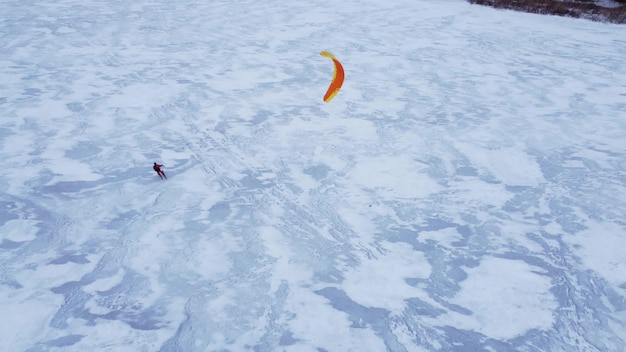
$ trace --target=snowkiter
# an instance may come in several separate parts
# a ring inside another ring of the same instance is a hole
[[[162,164],[158,164],[155,162],[154,161],[153,169],[159,176],[162,180],[163,178],[167,179],[167,177],[164,172],[164,171],[160,170],[162,169],[160,168],[164,166]]]

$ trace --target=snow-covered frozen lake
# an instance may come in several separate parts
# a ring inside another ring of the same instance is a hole
[[[0,1],[0,313],[0,351],[185,351],[626,351],[626,27],[574,19],[499,11],[458,0],[351,0],[313,4],[309,1],[60,0],[56,1]],[[332,61],[318,54],[327,49],[342,62],[347,77],[339,94],[328,104],[321,101],[333,73]],[[170,180],[161,181],[151,169],[152,162],[163,163]]]

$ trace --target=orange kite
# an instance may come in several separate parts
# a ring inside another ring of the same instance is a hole
[[[344,81],[344,70],[340,62],[330,53],[326,51],[322,51],[319,55],[327,57],[333,60],[334,66],[334,71],[333,78],[327,91],[323,98],[324,102],[328,103],[336,96],[342,85]]]

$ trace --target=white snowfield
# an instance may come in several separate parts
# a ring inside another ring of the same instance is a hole
[[[626,27],[583,20],[500,11],[455,0],[349,0],[333,2],[290,1],[74,0],[42,1],[7,0],[0,3],[0,351],[113,351],[117,352],[284,351],[626,351]],[[344,87],[329,104],[321,101],[334,72],[332,61],[318,54],[327,49],[339,59],[346,72]],[[169,179],[161,181],[152,169],[153,162],[162,163]]]

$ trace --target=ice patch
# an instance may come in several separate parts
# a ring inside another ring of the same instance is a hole
[[[358,158],[355,166],[348,174],[348,182],[357,184],[364,188],[373,190],[378,193],[381,199],[406,198],[422,198],[437,191],[441,188],[436,182],[423,172],[423,165],[416,161],[407,155],[401,155],[397,156],[387,155],[388,156],[364,157]]]
[[[0,303],[3,307],[3,314],[0,314],[0,341],[2,341],[2,351],[26,351],[33,342],[33,336],[41,336],[49,330],[49,324],[50,320],[55,314],[63,299],[59,296],[53,297],[51,293],[42,295],[38,293],[37,297],[28,297],[23,294],[13,295],[9,299],[4,291],[0,289],[0,297]]]
[[[474,330],[491,338],[503,340],[514,338],[523,334],[532,329],[549,329],[554,322],[554,312],[558,305],[555,297],[550,291],[552,286],[549,278],[540,274],[541,270],[524,262],[493,257],[484,258],[478,267],[467,269],[468,278],[460,283],[461,290],[450,302],[470,310],[472,314],[466,315],[449,311],[441,320],[456,328]]]
[[[104,291],[109,290],[121,283],[124,278],[125,271],[123,269],[119,269],[115,274],[109,277],[102,277],[96,280],[90,284],[84,286],[83,291],[90,293],[95,293],[99,291]]]
[[[87,262],[83,263],[77,263],[69,261],[62,264],[54,264],[50,258],[56,255],[49,253],[42,253],[38,261],[52,263],[36,265],[32,270],[24,270],[17,272],[15,276],[16,280],[26,288],[30,289],[43,286],[49,288],[61,286],[66,283],[72,281],[78,281],[87,273],[92,271],[96,264],[98,258],[94,255],[88,256]]]
[[[532,156],[524,152],[524,149],[519,147],[505,147],[494,149],[479,148],[458,143],[458,147],[465,152],[467,158],[471,160],[473,165],[483,172],[487,172],[495,177],[499,181],[510,186],[536,186],[545,181],[539,165]]]
[[[39,230],[36,225],[40,221],[31,220],[27,220],[22,219],[18,220],[11,220],[7,221],[4,225],[0,226],[0,244],[3,239],[9,240],[15,242],[22,242],[29,241],[35,238],[37,233]]]
[[[580,232],[575,235],[562,236],[565,242],[575,245],[575,251],[582,259],[584,264],[598,273],[616,288],[621,287],[623,291],[626,287],[626,252],[624,245],[626,242],[626,227],[613,223],[605,223],[593,221],[586,221],[587,229]]]
[[[383,251],[380,255],[369,258],[362,258],[361,264],[357,267],[346,270],[342,288],[351,299],[364,306],[382,308],[398,313],[404,309],[406,299],[420,296],[420,290],[407,283],[406,279],[417,278],[426,278],[430,275],[431,267],[423,253],[415,251],[409,244],[399,242],[395,243],[386,242],[382,245]]]
[[[463,236],[454,228],[446,228],[441,230],[435,231],[423,231],[419,233],[418,238],[421,242],[430,241],[434,241],[438,244],[442,246],[449,247],[453,247],[455,242],[462,240]]]
[[[341,351],[362,350],[362,346],[381,351],[385,350],[384,342],[370,329],[353,329],[347,315],[333,308],[324,297],[315,294],[306,289],[299,288],[290,292],[288,310],[295,315],[288,322],[289,329],[293,332],[293,336],[298,342],[291,346],[289,350],[317,351],[321,350],[334,351]]]
[[[186,259],[186,270],[194,272],[206,279],[215,279],[218,275],[226,273],[231,269],[232,263],[227,254],[240,248],[236,243],[222,239],[202,238],[194,242],[194,248],[192,253]]]

